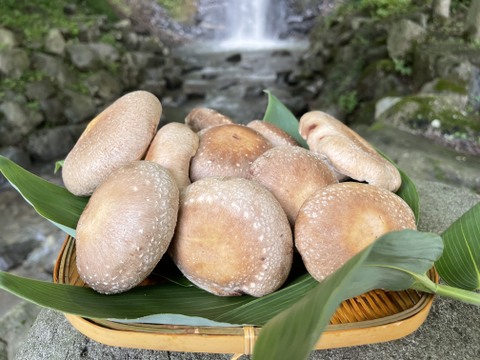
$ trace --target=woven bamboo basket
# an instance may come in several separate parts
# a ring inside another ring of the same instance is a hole
[[[415,331],[425,321],[433,301],[433,295],[412,290],[401,291],[397,292],[393,291],[374,290],[357,297],[344,301],[333,316],[328,326],[317,343],[314,349],[338,348],[384,342],[401,338]],[[135,323],[127,324],[104,320],[83,318],[69,314],[64,314],[69,322],[79,331],[95,341],[112,346],[170,351],[248,354],[252,353],[254,344],[261,327],[246,326],[242,327],[200,327]],[[76,266],[75,240],[68,235],[59,254],[54,271],[54,282],[79,286],[86,286],[78,274]],[[439,277],[433,268],[429,273],[430,278],[437,282]]]

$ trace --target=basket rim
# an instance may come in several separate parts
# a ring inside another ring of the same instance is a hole
[[[421,293],[420,299],[411,307],[407,309],[397,313],[379,318],[369,320],[365,320],[343,324],[331,324],[327,325],[326,331],[343,330],[354,328],[366,328],[385,325],[406,319],[416,314],[424,308],[433,298],[435,294]],[[141,324],[144,331],[149,332],[148,327],[150,325],[156,329],[164,328],[164,330],[181,329],[190,329],[193,327],[197,329],[210,329],[214,328],[229,329],[241,329],[245,327],[253,327],[260,330],[262,326],[248,325],[243,326],[237,325],[217,327],[213,326],[198,326],[182,325],[160,324],[133,323],[131,322],[125,323],[113,320],[97,319],[91,319],[89,320],[101,326],[112,328],[135,328],[136,324]],[[60,283],[61,276],[65,267],[66,260],[64,257],[65,251],[72,251],[75,245],[73,236],[67,235],[60,251],[54,267],[53,276],[54,283]],[[435,282],[439,281],[438,273],[433,267],[428,273],[429,277]]]

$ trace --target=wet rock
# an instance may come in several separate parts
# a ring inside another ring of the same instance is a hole
[[[480,110],[480,69],[476,68],[471,79],[469,83],[468,90],[468,107],[469,111],[475,112],[479,112]]]
[[[30,100],[38,101],[42,101],[47,99],[53,96],[57,90],[52,82],[48,79],[44,79],[37,81],[26,84],[26,89],[25,93],[26,97]]]
[[[387,45],[389,54],[392,59],[398,59],[405,58],[413,53],[414,47],[425,39],[426,35],[426,30],[420,25],[408,19],[402,19],[391,27],[388,34]]]
[[[467,96],[456,94],[419,94],[404,97],[393,106],[381,114],[377,120],[382,123],[388,123],[403,130],[412,131],[422,131],[428,128],[433,120],[437,119],[442,122],[442,126],[446,131],[450,130],[453,131],[461,123],[463,127],[468,126],[475,128],[474,119],[469,119],[464,112],[467,101]]]
[[[76,127],[67,125],[65,126],[60,126],[53,128],[48,128],[42,129],[30,135],[27,140],[26,148],[36,160],[47,161],[54,161],[65,158],[64,157],[74,145],[76,141],[75,133]]]
[[[413,80],[415,85],[420,86],[426,82],[438,77],[445,78],[454,81],[463,81],[468,83],[474,72],[476,67],[480,67],[480,49],[475,49],[463,44],[459,42],[439,42],[441,43],[423,44],[416,48],[413,61]]]
[[[46,37],[45,42],[45,51],[52,54],[61,56],[64,54],[65,50],[66,43],[64,38],[60,30],[56,28],[54,28],[49,30]]]
[[[119,60],[120,56],[119,52],[113,45],[105,43],[90,43],[92,44],[88,44],[88,45],[93,51],[97,53],[100,61],[105,65],[109,65],[109,64],[117,62]]]
[[[467,188],[480,194],[480,174],[478,170],[480,167],[480,156],[462,154],[431,139],[400,130],[387,124],[385,124],[380,127],[368,127],[364,125],[358,125],[353,127],[357,132],[374,146],[379,149],[392,159],[396,164],[412,178],[439,182],[456,186],[461,186]]]
[[[18,44],[17,38],[13,32],[9,30],[4,28],[0,28],[0,49],[11,49],[17,46]]]
[[[121,83],[119,79],[103,69],[91,75],[85,80],[85,84],[89,90],[89,95],[99,99],[101,103],[105,103],[110,102],[117,98],[121,95],[123,88]],[[95,111],[94,106],[93,109],[87,108],[90,112],[84,119],[92,115],[90,110]],[[89,96],[84,100],[92,100]]]
[[[0,319],[0,344],[4,345],[0,347],[0,360],[2,355],[1,347],[6,348],[7,358],[5,359],[14,359],[21,346],[27,337],[28,331],[30,329],[41,309],[39,306],[28,302],[22,302],[17,305],[6,315]]]
[[[155,66],[154,54],[149,53],[137,52],[128,52],[123,55],[121,61],[121,71],[120,69],[122,75],[121,79],[125,87],[130,88],[135,87],[138,83],[142,74],[142,70],[148,67]]]
[[[202,79],[188,79],[183,82],[182,89],[182,91],[189,97],[194,97],[198,98],[199,97],[204,98],[209,90],[211,89],[211,85],[210,82]]]
[[[0,341],[0,360],[8,360],[8,355],[7,346],[6,342],[2,341]]]
[[[0,155],[5,157],[13,161],[17,164],[25,168],[29,168],[31,165],[31,161],[27,152],[21,148],[16,146],[7,146],[5,147],[0,147]],[[9,184],[5,177],[0,172],[0,193],[4,189],[8,188]]]
[[[0,74],[14,78],[20,78],[29,67],[30,65],[30,60],[27,51],[23,49],[17,48],[10,48],[0,49]]]
[[[38,113],[30,110],[23,104],[11,101],[6,101],[0,104],[0,144],[7,145],[14,145],[20,141],[24,136],[28,134],[43,121],[43,117]]]
[[[241,62],[242,58],[242,55],[240,53],[236,53],[227,57],[225,60],[226,61],[230,63],[237,63]]]
[[[65,63],[63,59],[55,56],[39,52],[37,52],[32,55],[32,59],[33,67],[38,71],[44,74],[54,81],[59,87],[63,88],[75,82],[76,76],[73,70]]]
[[[357,86],[358,99],[364,101],[369,101],[373,99],[378,99],[387,95],[391,96],[394,95],[399,95],[406,92],[405,87],[398,75],[395,71],[393,62],[389,59],[382,59],[371,64],[365,68],[359,78]]]
[[[61,95],[50,98],[45,99],[40,101],[40,109],[45,115],[46,122],[54,126],[61,125],[67,123],[67,119],[64,114],[65,104],[64,100],[60,98],[63,94],[59,94]]]
[[[38,244],[36,240],[32,239],[28,239],[24,241],[11,244],[2,245],[5,241],[0,234],[0,271],[7,271],[13,268],[17,267],[22,264],[27,257]]]
[[[100,57],[96,51],[88,44],[84,43],[73,43],[75,44],[70,44],[66,47],[66,51],[70,61],[78,69],[84,71],[91,71],[98,70],[101,62]]]
[[[29,154],[25,152],[25,150],[19,147],[13,146],[6,146],[8,147],[0,148],[0,155],[4,156],[19,165],[25,168],[30,168],[31,164],[31,161],[28,155]]]
[[[93,98],[87,95],[81,94],[75,91],[66,90],[64,96],[62,103],[63,110],[63,114],[67,121],[72,124],[77,124],[89,120],[94,116],[96,112],[96,108],[95,103]]]

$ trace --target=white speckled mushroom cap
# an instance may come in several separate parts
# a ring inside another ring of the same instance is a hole
[[[401,184],[401,179],[399,171],[389,161],[384,158],[363,138],[340,121],[329,115],[320,111],[312,111],[303,115],[300,120],[299,127],[299,131],[302,137],[306,140],[310,150],[323,156],[325,156],[338,173],[359,181],[364,181],[370,184],[378,186],[394,192],[398,190]]]
[[[214,294],[223,296],[247,294],[259,297],[272,292],[279,288],[287,278],[292,264],[293,244],[291,229],[286,216],[278,202],[269,191],[256,182],[241,178],[205,178],[191,184],[182,192],[179,216],[174,238],[169,251],[175,263],[185,276],[198,286]]]
[[[335,174],[328,164],[323,161],[308,150],[298,146],[277,146],[265,152],[254,161],[250,167],[248,173],[248,178],[258,181],[268,189],[275,196],[282,206],[291,224],[293,225],[298,212],[304,201],[314,192],[325,186],[338,182]]]
[[[185,119],[185,124],[191,128],[195,132],[196,132],[215,126],[235,123],[228,116],[224,115],[213,109],[202,107],[196,107],[190,111],[187,115]]]
[[[403,199],[388,190],[372,185],[350,182],[345,182],[327,186],[317,191],[305,201],[298,214],[295,224],[295,244],[309,273],[316,279],[320,281],[338,269],[347,261],[382,235],[391,231],[407,229],[416,229],[416,224],[413,212]]]
[[[190,174],[191,181],[194,182],[205,177],[219,177],[223,176],[242,177],[246,177],[248,169],[253,161],[259,156],[272,147],[272,144],[260,134],[254,130],[243,125],[233,124],[214,126],[199,132],[200,142],[196,155],[191,159]]]
[[[255,130],[261,134],[275,146],[298,146],[297,142],[294,138],[277,126],[271,123],[265,121],[259,120],[253,120],[246,125]]]
[[[144,91],[134,91],[121,97],[96,116],[89,124],[65,159],[62,169],[62,177],[66,188],[75,195],[83,196],[90,195],[97,186],[115,169],[132,161],[141,159],[145,153],[156,131],[161,116],[162,108],[159,100],[151,93]]]
[[[79,274],[88,285],[98,292],[109,294],[123,292],[139,284],[149,275],[168,248],[175,228],[179,204],[179,191],[173,178],[164,168],[155,163],[147,161],[134,161],[115,170],[94,192],[80,218],[77,226],[76,251],[77,257],[76,261]]]

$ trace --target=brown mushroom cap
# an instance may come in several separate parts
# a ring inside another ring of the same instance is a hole
[[[89,124],[65,159],[62,170],[62,175],[65,186],[72,193],[79,196],[90,195],[97,186],[115,169],[132,161],[141,159],[145,153],[154,135],[160,119],[162,108],[159,100],[151,93],[144,91],[135,91],[121,97],[96,116]]]
[[[252,164],[248,172],[248,178],[258,181],[268,189],[275,196],[282,206],[291,224],[293,225],[298,212],[304,201],[315,191],[325,186],[338,182],[334,173],[328,165],[309,151],[301,147],[295,146],[278,146],[267,151],[256,159]]]
[[[353,179],[381,187],[394,192],[398,190],[401,184],[401,179],[399,171],[389,161],[384,158],[364,139],[337,119],[321,111],[312,111],[303,115],[300,120],[299,129],[300,134],[308,143],[310,150],[326,157],[337,172]]]
[[[223,296],[247,294],[259,297],[274,291],[280,287],[287,278],[292,264],[293,244],[291,229],[286,216],[278,202],[269,191],[256,182],[241,178],[204,178],[188,186],[182,194],[177,228],[169,250],[175,263],[188,279],[200,287],[214,294]]]
[[[232,119],[224,115],[213,109],[202,107],[198,107],[191,110],[187,115],[185,119],[185,124],[191,128],[195,132],[215,126],[233,123]]]
[[[277,126],[271,123],[259,120],[253,120],[246,125],[255,130],[261,134],[275,146],[284,146],[288,145],[293,146],[298,146],[297,142],[294,138]]]
[[[149,147],[145,160],[153,161],[161,165],[171,172],[176,181],[179,188],[183,188],[190,184],[189,172],[191,159],[195,154],[199,145],[199,138],[197,134],[190,129],[187,125],[179,123],[170,123],[165,125],[158,131]]]
[[[388,190],[371,185],[351,182],[345,182],[328,186],[318,191],[305,201],[298,214],[295,224],[295,243],[308,271],[316,280],[321,281],[339,268],[352,257],[387,232],[405,229],[416,229],[415,217],[412,211],[403,199]]]
[[[230,124],[213,127],[206,129],[199,133],[200,137],[200,143],[196,155],[192,158],[190,170],[190,177],[193,182],[205,177],[229,176],[238,177],[246,177],[248,169],[253,161],[259,156],[272,147],[271,143],[256,131],[243,125]]]
[[[79,220],[76,231],[76,248],[78,273],[85,282],[96,291],[108,294],[123,292],[139,284],[149,275],[166,251],[173,235],[179,206],[179,191],[172,176],[158,164],[146,161],[134,161],[117,169],[95,190]]]

